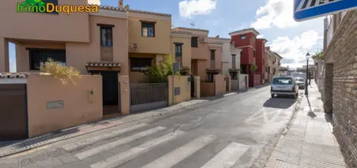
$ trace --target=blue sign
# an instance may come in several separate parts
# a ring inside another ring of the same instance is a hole
[[[320,16],[326,15],[340,11],[349,9],[357,7],[357,0],[294,0],[294,17],[296,21],[300,21]]]

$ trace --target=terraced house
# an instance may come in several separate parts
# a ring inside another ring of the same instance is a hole
[[[83,75],[93,74],[93,76],[83,76],[71,87],[67,85],[60,85],[54,81],[44,76],[30,74],[20,82],[8,80],[9,84],[16,83],[10,86],[0,85],[4,87],[9,87],[24,93],[27,97],[27,107],[20,111],[23,118],[28,117],[29,137],[57,129],[67,127],[81,123],[101,119],[103,115],[111,112],[124,114],[129,113],[129,98],[128,29],[128,11],[122,5],[117,8],[101,6],[99,12],[93,13],[76,13],[72,14],[54,13],[16,13],[16,1],[10,0],[4,0],[0,8],[0,19],[2,23],[0,37],[1,44],[0,51],[0,72],[9,72],[9,59],[8,46],[9,42],[16,44],[16,72],[38,72],[41,65],[49,59],[53,60],[62,64],[74,67]],[[59,4],[66,4],[86,6],[90,4],[86,1],[61,0],[54,3]],[[16,84],[20,83],[27,88],[27,92]],[[9,103],[9,108],[17,106]],[[27,108],[27,113],[23,111]]]
[[[279,70],[281,63],[282,57],[277,53],[271,50],[270,47],[266,47],[266,53],[265,70],[265,75],[264,75],[266,83],[267,82],[271,82],[273,77],[279,76],[280,75]]]
[[[266,40],[257,38],[259,32],[252,28],[240,30],[230,33],[230,35],[235,46],[236,47],[242,49],[241,58],[241,72],[248,75],[249,81],[249,87],[252,87],[260,85],[264,83],[263,78],[264,80],[265,62],[265,46]]]
[[[224,82],[224,78],[222,74],[222,62],[223,46],[224,42],[219,40],[209,38],[208,35],[209,31],[207,30],[190,28],[178,27],[173,29],[174,32],[179,32],[189,34],[191,35],[191,43],[190,47],[191,51],[191,71],[192,75],[200,77],[200,92],[202,96],[212,96],[224,94],[226,90],[226,85]]]

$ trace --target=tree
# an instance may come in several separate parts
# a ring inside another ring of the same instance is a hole
[[[323,60],[324,58],[324,54],[322,51],[320,52],[315,53],[312,57],[314,60]]]

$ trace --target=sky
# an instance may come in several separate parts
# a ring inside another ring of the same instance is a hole
[[[252,27],[256,29],[260,32],[259,36],[268,40],[267,44],[274,51],[278,53],[284,58],[282,61],[283,66],[287,66],[294,68],[302,66],[306,61],[305,56],[307,52],[314,53],[321,51],[323,43],[323,18],[319,18],[302,22],[295,22],[293,18],[293,0],[124,0],[124,4],[128,4],[131,9],[143,10],[171,14],[173,27],[186,27],[206,29],[210,31],[210,36],[214,36],[229,37],[229,33],[238,30]],[[117,6],[117,0],[101,0],[101,5]],[[10,49],[12,56],[14,53],[14,49]],[[14,61],[13,56],[9,61]],[[15,48],[11,44],[10,47]]]

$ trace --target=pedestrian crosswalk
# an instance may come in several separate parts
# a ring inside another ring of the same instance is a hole
[[[150,128],[132,133],[123,137],[114,137],[133,130],[148,126],[144,124],[145,125],[138,125],[132,128],[125,128],[121,131],[116,131],[114,135],[110,136],[106,134],[90,140],[70,144],[66,144],[63,148],[71,151],[75,157],[81,161],[85,161],[90,164],[90,168],[109,168],[120,167],[129,162],[136,159],[152,150],[153,150],[162,146],[176,144],[174,148],[158,155],[150,160],[139,164],[142,166],[136,166],[143,168],[170,168],[182,163],[192,156],[203,154],[204,148],[216,145],[216,142],[220,140],[216,135],[200,135],[187,139],[188,138],[194,135],[187,136],[188,133],[180,130],[173,130],[160,126]],[[227,143],[229,144],[224,143],[223,149],[216,153],[209,154],[209,157],[205,157],[205,161],[195,167],[208,168],[232,168],[244,154],[248,151],[250,147],[246,145],[234,142]],[[95,145],[90,145],[101,140],[104,140],[105,144]],[[138,145],[134,146],[126,145],[131,143],[136,140]],[[105,157],[94,157],[106,153],[107,153]],[[181,145],[177,145],[177,143],[170,143],[176,140]],[[124,148],[121,150],[116,150],[114,149]],[[115,150],[116,152],[109,152]]]
[[[88,145],[98,142],[102,140],[107,139],[114,137],[119,136],[125,133],[141,128],[146,126],[146,124],[142,123],[143,124],[138,124],[133,126],[124,128],[120,128],[116,130],[102,134],[99,136],[92,136],[89,138],[85,138],[87,139],[76,142],[67,144],[63,146],[64,149],[68,151],[72,150]]]
[[[144,168],[168,168],[173,166],[191,155],[204,147],[210,143],[214,140],[215,140],[215,137],[211,135],[207,136],[203,136],[196,139],[183,146],[182,146],[171,152],[165,155],[154,161],[143,167]]]
[[[166,129],[162,127],[156,127],[133,135],[131,136],[126,137],[110,143],[102,145],[92,149],[84,151],[80,153],[76,154],[76,157],[81,160],[97,154],[114,148],[121,145],[131,142],[149,135],[153,134],[157,132]]]
[[[122,153],[119,153],[109,158],[99,162],[92,165],[91,164],[91,168],[113,168],[121,165],[126,162],[131,160],[137,156],[142,153],[144,153],[157,146],[161,144],[169,141],[174,139],[179,136],[180,136],[185,133],[181,131],[177,131],[175,132],[166,134],[158,138],[156,138],[136,147],[132,148],[129,150]]]
[[[249,148],[249,146],[241,144],[235,143],[231,143],[220,152],[203,166],[200,168],[229,168],[233,166],[238,160]]]

